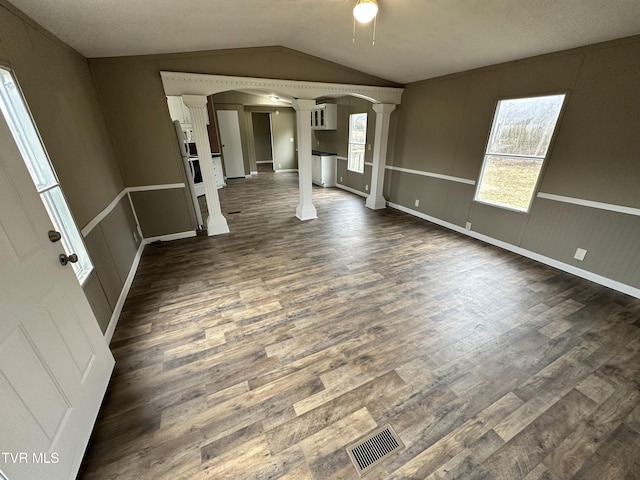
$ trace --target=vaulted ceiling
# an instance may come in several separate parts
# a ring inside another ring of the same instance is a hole
[[[355,0],[11,0],[15,6],[88,58],[181,52],[246,47],[280,45],[323,58],[401,84],[474,68],[633,35],[640,34],[640,0],[380,0],[374,46],[372,42],[373,27],[357,25],[354,42],[352,10]]]

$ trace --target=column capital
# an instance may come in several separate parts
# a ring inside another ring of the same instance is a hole
[[[297,111],[310,111],[315,107],[316,103],[316,101],[311,99],[294,99],[292,102],[292,107]]]
[[[207,103],[207,96],[203,95],[191,95],[185,94],[181,96],[184,104],[189,108],[206,107]]]
[[[378,103],[380,104],[375,104],[374,103],[373,108],[376,113],[390,113],[396,109],[396,105],[394,104],[384,104]]]

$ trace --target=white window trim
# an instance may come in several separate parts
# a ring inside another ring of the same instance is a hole
[[[364,142],[351,142],[351,118],[356,115],[365,115],[366,117],[367,127],[368,125],[368,114],[365,112],[361,112],[357,113],[349,114],[349,125],[348,140],[349,138],[347,157],[347,170],[356,173],[360,174],[364,174],[365,161],[366,149],[366,128],[365,131],[365,137]],[[353,168],[352,169],[351,150],[352,145],[360,145],[364,146],[364,152],[362,159],[362,170],[357,170]]]
[[[502,98],[497,101],[492,120],[491,127],[484,151],[482,165],[476,186],[473,202],[494,207],[521,214],[529,214],[540,187],[541,180],[545,170],[546,164],[554,143],[563,112],[566,106],[568,94],[565,92],[557,92],[542,95]],[[533,98],[539,98],[551,96],[560,96],[561,94],[563,97],[559,112],[554,125],[552,134],[544,156],[534,156],[514,154],[503,154],[489,153],[488,150],[496,133],[494,129],[496,122],[499,109],[500,103],[504,101]],[[479,193],[482,186],[482,180],[484,176],[487,161],[487,157],[499,157],[520,158],[540,160],[541,162],[540,170],[533,189],[526,209],[522,209],[517,207],[478,198]]]

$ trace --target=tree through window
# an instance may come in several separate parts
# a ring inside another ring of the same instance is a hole
[[[477,201],[525,212],[529,209],[565,97],[565,94],[504,100],[498,101],[475,197]]]
[[[349,121],[349,138],[348,161],[348,170],[354,171],[360,173],[364,173],[365,149],[367,129],[367,113],[359,113],[357,114],[351,114]]]

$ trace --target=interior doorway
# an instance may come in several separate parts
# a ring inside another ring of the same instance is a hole
[[[258,173],[263,172],[275,171],[275,166],[273,150],[273,134],[272,129],[271,114],[267,112],[252,112],[251,116],[253,132],[255,156]]]

